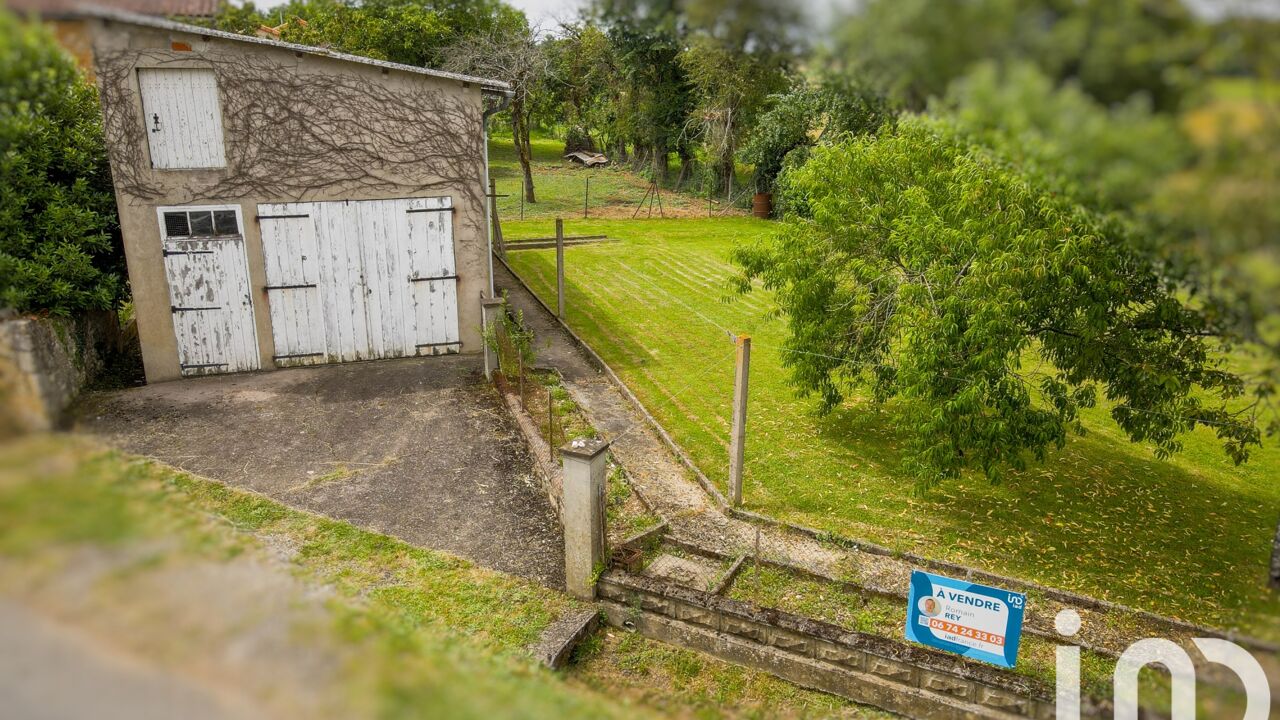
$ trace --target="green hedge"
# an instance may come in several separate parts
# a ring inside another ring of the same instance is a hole
[[[113,309],[125,293],[123,256],[119,240],[117,216],[96,91],[42,26],[27,23],[0,9],[0,305],[26,312],[45,312],[66,317],[84,309]]]

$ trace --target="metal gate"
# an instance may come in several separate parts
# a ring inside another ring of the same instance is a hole
[[[257,207],[262,238],[277,365],[307,364],[454,352],[460,349],[457,314],[456,271],[454,262],[451,201],[449,197],[363,201],[264,204]]]

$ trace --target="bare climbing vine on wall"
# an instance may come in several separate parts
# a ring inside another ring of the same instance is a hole
[[[167,53],[130,51],[100,56],[97,69],[101,86],[105,132],[117,188],[126,202],[165,200],[176,203],[251,197],[272,201],[307,200],[324,192],[423,194],[447,190],[467,194],[474,207],[483,207],[483,148],[480,107],[464,97],[422,84],[397,83],[394,87],[357,74],[313,72],[257,55],[234,52],[211,52],[177,60]],[[193,67],[192,59],[213,70],[219,86],[226,143],[227,168],[190,173],[183,197],[174,197],[173,189],[159,182],[146,154],[146,129],[135,102],[137,67]]]

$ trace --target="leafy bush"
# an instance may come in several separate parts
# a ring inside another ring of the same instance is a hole
[[[773,98],[773,107],[761,116],[741,154],[743,162],[753,165],[757,191],[772,192],[778,177],[787,163],[787,156],[798,149],[846,135],[858,135],[877,132],[882,126],[893,121],[894,113],[883,96],[847,78],[832,78],[816,88],[801,82],[788,92]]]
[[[760,192],[770,192],[788,154],[797,148],[811,144],[810,132],[817,112],[814,94],[806,89],[799,89],[778,97],[774,107],[762,115],[741,153],[742,161],[753,166],[756,189]]]
[[[96,93],[43,27],[23,24],[8,12],[0,11],[0,304],[26,312],[46,311],[63,317],[85,309],[111,309],[123,295],[123,257],[118,243],[116,210]]]
[[[1238,411],[1234,399],[1244,390],[1240,378],[1221,369],[1213,339],[1225,332],[1214,317],[1184,303],[1150,258],[1135,248],[1121,223],[1043,189],[985,149],[967,144],[952,126],[915,117],[890,130],[812,149],[812,157],[785,178],[798,206],[771,241],[734,253],[744,268],[742,290],[759,278],[775,295],[791,331],[782,355],[801,394],[818,393],[826,410],[836,407],[852,389],[868,387],[878,402],[894,401],[904,413],[911,444],[904,454],[909,469],[926,484],[973,467],[993,479],[1065,442],[1069,430],[1083,431],[1077,415],[1102,393],[1112,402],[1111,417],[1132,441],[1150,443],[1161,456],[1179,450],[1179,435],[1201,424],[1213,429],[1234,461],[1242,462],[1259,439],[1254,410]]]

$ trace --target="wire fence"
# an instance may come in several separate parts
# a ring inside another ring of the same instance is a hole
[[[497,209],[502,221],[543,220],[558,217],[584,219],[631,219],[713,217],[747,214],[750,210],[751,192],[747,186],[735,187],[732,193],[710,188],[708,183],[688,182],[678,184],[653,182],[625,167],[594,167],[540,166],[534,169],[532,202],[528,196],[526,181],[518,169],[502,168],[492,171],[497,190]]]

